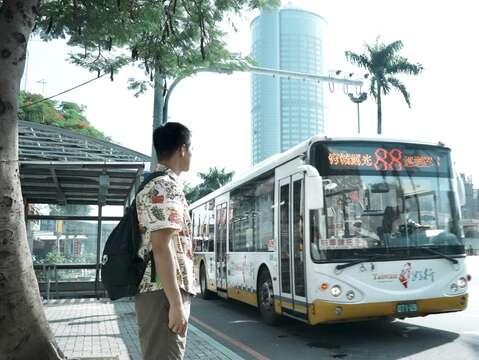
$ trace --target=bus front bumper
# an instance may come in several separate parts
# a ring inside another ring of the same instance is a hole
[[[321,323],[328,323],[354,321],[388,317],[397,318],[401,318],[423,316],[431,314],[461,311],[467,307],[468,293],[457,296],[414,300],[402,302],[402,301],[383,302],[360,304],[349,304],[335,303],[319,300],[315,300],[309,307],[309,322],[313,325]],[[398,312],[398,305],[404,304],[416,304],[416,311],[406,312]]]

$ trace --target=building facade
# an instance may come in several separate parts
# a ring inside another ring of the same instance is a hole
[[[324,131],[323,89],[321,84],[310,80],[302,80],[281,78],[252,74],[252,162],[255,164],[275,154],[286,150],[311,136]],[[293,7],[285,7],[280,9],[263,12],[251,22],[252,38],[252,56],[257,66],[261,67],[316,74],[323,74],[322,29],[325,22],[323,18],[317,14]]]

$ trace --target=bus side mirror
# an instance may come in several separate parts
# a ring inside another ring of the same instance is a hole
[[[305,204],[308,209],[319,209],[323,207],[323,182],[321,177],[317,169],[310,165],[304,165],[300,167],[305,173],[305,200]]]

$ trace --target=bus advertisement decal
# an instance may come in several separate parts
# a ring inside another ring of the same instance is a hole
[[[435,271],[430,267],[426,267],[418,270],[414,270],[411,262],[406,262],[399,273],[378,273],[376,272],[372,274],[374,281],[381,282],[386,282],[399,281],[401,285],[405,288],[409,288],[412,283],[420,281],[427,281],[434,282],[435,278]]]

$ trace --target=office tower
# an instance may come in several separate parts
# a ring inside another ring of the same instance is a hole
[[[315,134],[324,132],[323,91],[321,84],[310,80],[289,79],[253,74],[252,79],[252,162],[255,164],[275,154],[286,150]],[[265,11],[251,22],[252,38],[252,56],[257,66],[261,67],[315,74],[323,74],[322,55],[322,27],[326,21],[316,13],[289,6],[280,9]]]

